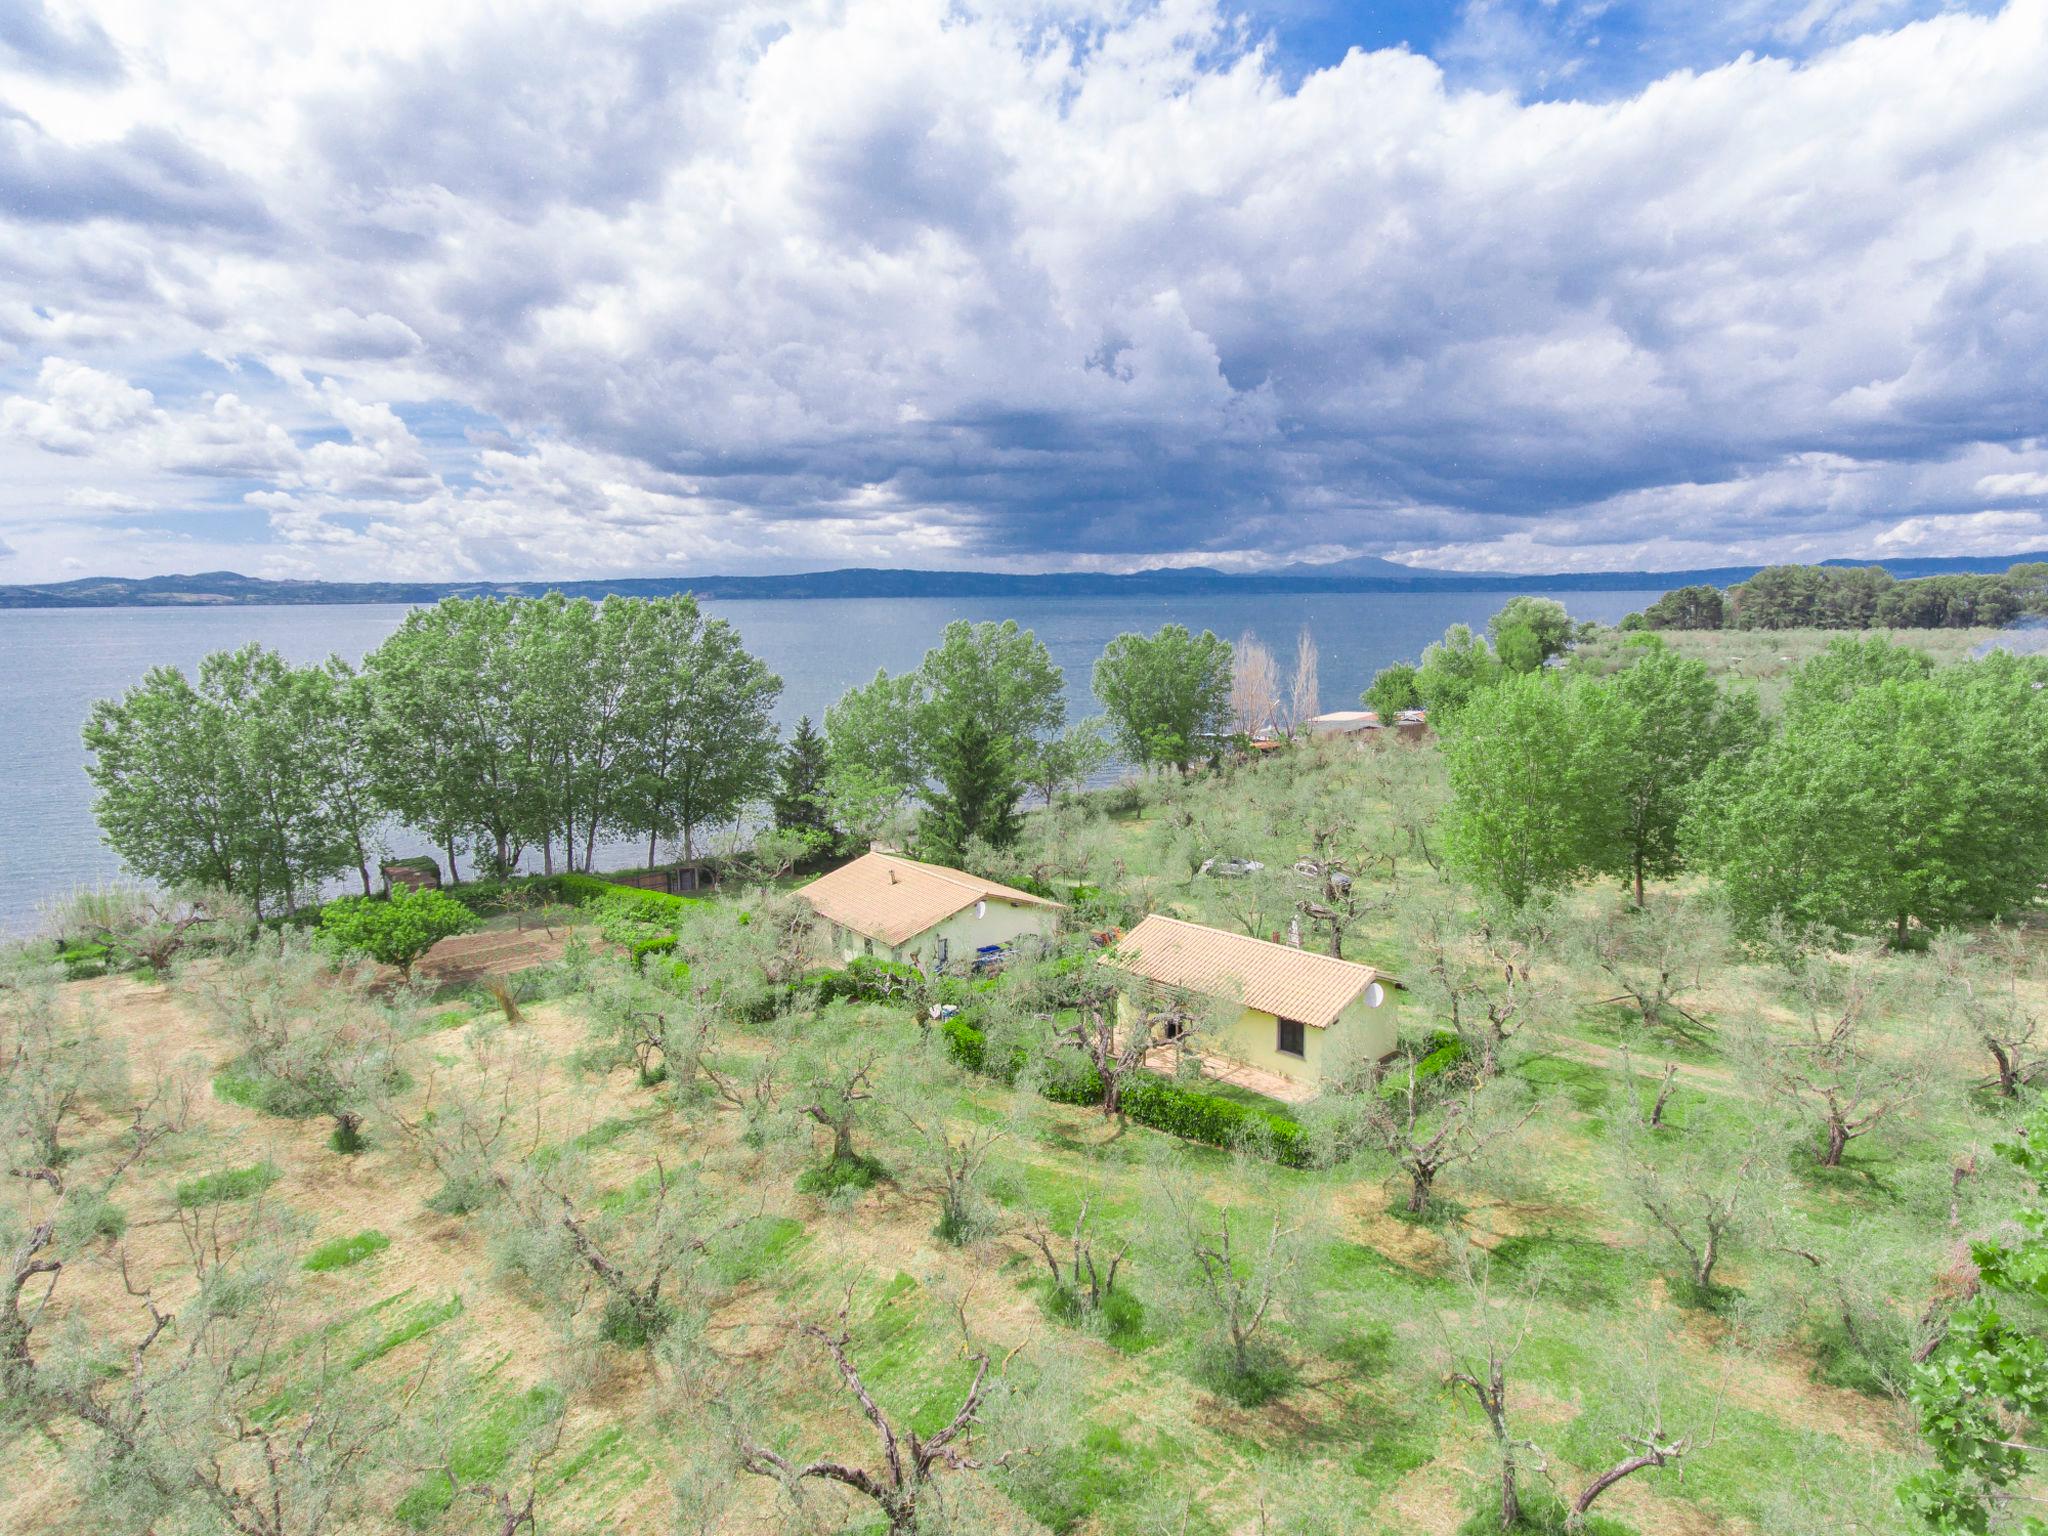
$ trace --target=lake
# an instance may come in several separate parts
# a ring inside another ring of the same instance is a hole
[[[1014,619],[1037,633],[1068,678],[1070,714],[1095,713],[1088,677],[1095,658],[1116,634],[1176,622],[1234,639],[1248,629],[1266,642],[1287,669],[1299,629],[1306,624],[1319,646],[1322,708],[1352,707],[1373,673],[1391,661],[1415,658],[1453,622],[1481,626],[1512,594],[1314,593],[1022,599],[851,599],[707,601],[705,612],[729,621],[785,682],[778,718],[786,729],[807,713],[815,721],[849,685],[914,666],[950,620]],[[0,611],[0,868],[0,932],[33,928],[41,902],[120,875],[119,861],[99,840],[79,732],[93,700],[122,692],[156,664],[193,669],[205,653],[259,641],[299,664],[336,654],[356,662],[394,629],[408,610],[402,605]],[[1577,618],[1613,622],[1661,594],[1644,591],[1555,593]],[[401,835],[395,853],[422,852]],[[637,857],[621,844],[620,865]]]

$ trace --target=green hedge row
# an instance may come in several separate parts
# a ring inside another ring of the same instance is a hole
[[[1298,1122],[1233,1100],[1163,1079],[1141,1077],[1125,1086],[1122,1096],[1123,1113],[1135,1122],[1185,1139],[1228,1148],[1248,1143],[1283,1165],[1300,1168],[1308,1165],[1310,1151],[1307,1133]]]
[[[1311,1157],[1307,1131],[1293,1120],[1207,1092],[1149,1076],[1140,1076],[1123,1087],[1122,1104],[1125,1115],[1135,1122],[1180,1138],[1230,1148],[1249,1142],[1288,1167],[1306,1167]],[[985,1034],[957,1014],[939,1022],[950,1058],[963,1068],[1012,1084],[1025,1064],[1021,1047],[1007,1061],[991,1063]],[[1043,1096],[1054,1101],[1086,1106],[1100,1104],[1105,1089],[1093,1064],[1082,1062],[1039,1086]]]

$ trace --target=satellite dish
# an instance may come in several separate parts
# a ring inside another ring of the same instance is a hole
[[[1368,1007],[1377,1008],[1381,1006],[1385,1000],[1385,991],[1382,985],[1377,980],[1368,984],[1365,994],[1365,1000]]]

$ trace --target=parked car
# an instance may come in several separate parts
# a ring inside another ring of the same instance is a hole
[[[1200,873],[1220,878],[1241,878],[1261,871],[1266,867],[1260,860],[1231,858],[1221,859],[1212,858],[1204,861],[1200,868]]]

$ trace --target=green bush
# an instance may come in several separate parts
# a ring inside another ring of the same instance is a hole
[[[67,979],[76,980],[100,976],[107,972],[112,955],[111,947],[104,944],[87,942],[70,946],[59,951],[57,958],[65,967]]]
[[[914,966],[859,955],[843,969],[824,969],[807,974],[799,984],[812,992],[820,1006],[839,1001],[874,1002],[904,995],[922,983],[923,978]]]
[[[668,1303],[659,1303],[650,1311],[637,1308],[621,1296],[611,1295],[606,1301],[599,1327],[599,1334],[605,1341],[626,1349],[640,1349],[649,1346],[671,1327],[676,1319],[676,1309]]]
[[[1224,1147],[1247,1144],[1287,1167],[1306,1167],[1310,1157],[1309,1135],[1296,1121],[1201,1090],[1185,1087],[1147,1075],[1126,1084],[1121,1097],[1124,1115],[1137,1123],[1186,1139]],[[959,1014],[938,1023],[949,1057],[964,1069],[1013,1083],[1026,1063],[1021,1048],[1006,1063],[990,1063],[985,1035]],[[1093,1064],[1064,1056],[1053,1063],[1038,1087],[1042,1096],[1055,1102],[1084,1106],[1102,1103],[1104,1087]]]
[[[179,1184],[176,1189],[176,1203],[180,1208],[187,1209],[253,1197],[265,1191],[279,1179],[280,1171],[268,1162],[237,1169],[217,1171]]]
[[[1135,1122],[1189,1140],[1225,1147],[1247,1144],[1287,1167],[1301,1167],[1309,1163],[1308,1135],[1297,1122],[1220,1096],[1160,1079],[1142,1077],[1123,1088],[1122,1102],[1125,1115]]]
[[[329,903],[322,909],[319,926],[322,937],[337,952],[364,954],[409,976],[412,967],[439,939],[475,929],[476,917],[466,906],[437,890],[397,887],[387,899],[348,896]]]
[[[1438,1030],[1430,1038],[1430,1049],[1416,1061],[1415,1082],[1418,1087],[1448,1071],[1466,1058],[1466,1047],[1461,1037],[1451,1031]],[[1390,1100],[1406,1092],[1408,1080],[1407,1073],[1389,1070],[1380,1087],[1381,1095]]]
[[[794,1186],[799,1192],[826,1198],[847,1189],[866,1190],[887,1176],[887,1171],[876,1159],[862,1155],[856,1155],[850,1158],[835,1158],[806,1170],[798,1176]]]
[[[645,971],[647,957],[651,955],[665,955],[673,952],[679,941],[676,934],[666,934],[634,941],[630,947],[630,957],[635,970]]]
[[[302,1266],[307,1272],[321,1273],[346,1268],[369,1258],[389,1247],[390,1239],[381,1232],[367,1231],[347,1237],[332,1239],[315,1247],[307,1256]]]

